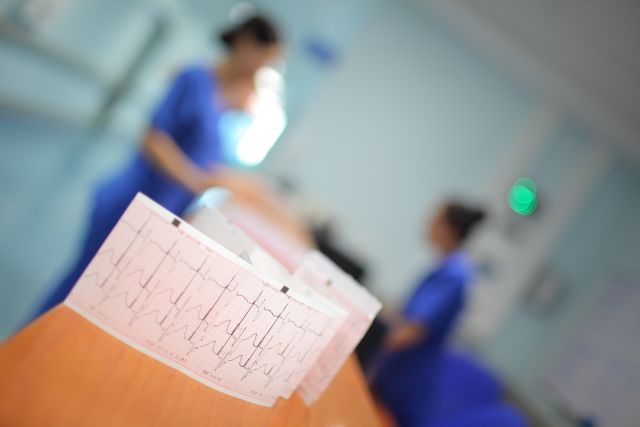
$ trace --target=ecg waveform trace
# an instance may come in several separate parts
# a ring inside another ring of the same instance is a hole
[[[199,235],[197,231],[142,195],[137,195],[76,284],[66,303],[92,321],[138,349],[212,387],[256,403],[271,406],[279,396],[289,396],[309,370],[335,332],[330,317],[284,292],[280,288],[266,282]]]
[[[344,308],[348,314],[329,343],[322,352],[299,386],[299,392],[302,399],[308,404],[318,399],[326,389],[369,328],[375,316],[381,307],[380,303],[354,280],[339,271],[338,267],[334,265],[325,257],[318,253],[309,254],[293,275],[299,278],[316,290]]]

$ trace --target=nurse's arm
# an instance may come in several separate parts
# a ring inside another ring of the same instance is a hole
[[[389,350],[399,350],[413,345],[418,343],[424,339],[427,333],[427,329],[424,324],[414,323],[405,323],[395,328],[391,331],[385,340],[385,348]]]
[[[201,168],[193,162],[189,158],[169,135],[157,129],[149,128],[143,139],[142,149],[146,156],[151,160],[155,167],[194,193],[197,194],[211,187],[220,186],[225,187],[240,197],[256,197],[255,194],[259,192],[256,180],[244,177],[230,169],[218,166],[213,171]]]
[[[147,130],[143,140],[142,147],[143,151],[153,163],[156,167],[195,194],[196,194],[208,188],[209,174],[202,170],[190,160],[170,136],[161,131],[151,128]]]

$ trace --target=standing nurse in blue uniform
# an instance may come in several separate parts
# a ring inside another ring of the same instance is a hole
[[[46,311],[63,300],[137,192],[143,193],[177,215],[181,215],[197,194],[212,186],[225,186],[235,194],[246,195],[255,189],[249,181],[221,166],[222,159],[218,124],[221,114],[227,109],[239,109],[245,107],[247,100],[254,91],[255,72],[280,56],[279,35],[274,25],[264,17],[254,16],[221,33],[220,39],[226,49],[226,55],[214,67],[195,66],[185,69],[177,75],[172,85],[153,113],[150,125],[144,136],[141,149],[122,172],[105,183],[96,191],[88,229],[80,255],[72,269],[40,308],[39,313]]]
[[[473,277],[473,269],[467,254],[460,247],[472,230],[484,217],[484,211],[457,203],[448,203],[439,210],[427,226],[426,236],[442,256],[438,266],[420,280],[385,340],[382,361],[371,386],[378,400],[391,414],[400,427],[424,426],[429,417],[429,407],[432,394],[432,385],[438,362],[447,340],[464,305],[466,287]]]

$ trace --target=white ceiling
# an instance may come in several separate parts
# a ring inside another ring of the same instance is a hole
[[[511,68],[562,107],[580,117],[599,133],[599,138],[640,154],[640,1],[633,0],[419,0],[432,12],[442,17],[479,47]]]

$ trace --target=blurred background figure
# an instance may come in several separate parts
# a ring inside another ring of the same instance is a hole
[[[168,124],[157,114],[176,88],[210,85],[215,94],[200,92],[194,105],[178,116],[190,118],[208,98],[212,125],[158,130],[161,147],[176,146],[203,181],[225,182],[239,194],[257,196],[278,193],[265,210],[289,204],[305,219],[320,249],[361,280],[390,308],[410,299],[425,265],[439,266],[443,259],[439,251],[422,252],[424,212],[437,212],[449,194],[480,203],[488,217],[466,240],[463,248],[475,267],[474,285],[466,288],[464,309],[436,370],[430,412],[438,423],[468,422],[483,414],[493,420],[484,425],[510,425],[525,417],[529,425],[569,427],[577,425],[636,427],[640,414],[640,340],[637,331],[640,326],[640,94],[638,54],[640,4],[626,0],[542,2],[491,0],[327,0],[320,2],[289,0],[256,0],[253,4],[231,0],[0,0],[0,338],[6,338],[53,293],[52,280],[65,274],[81,250],[96,204],[116,206],[115,192],[96,202],[96,188],[127,172],[139,186],[142,169],[161,185],[148,186],[176,212],[198,186],[179,181],[146,149],[150,129]],[[258,11],[274,19],[287,45],[264,50],[246,37],[241,44],[251,52],[253,72],[210,74],[211,67],[192,64],[215,64],[215,70],[235,55],[218,38],[222,31],[239,27]],[[195,144],[196,133],[210,134],[211,145]],[[134,183],[121,183],[132,192]],[[196,146],[207,152],[196,156]]]
[[[485,215],[484,211],[456,202],[447,202],[427,222],[424,235],[426,243],[434,247],[441,258],[437,267],[428,272],[421,278],[401,311],[397,313],[392,313],[389,322],[390,329],[383,343],[381,367],[376,367],[373,389],[383,405],[393,414],[400,426],[425,426],[430,419],[430,409],[436,372],[447,341],[464,306],[466,288],[473,279],[473,266],[468,254],[462,249],[462,244]]]
[[[194,66],[185,69],[178,74],[164,98],[155,109],[148,129],[144,134],[141,150],[124,170],[100,186],[95,194],[89,227],[78,260],[39,310],[37,315],[62,302],[137,192],[141,192],[177,215],[181,215],[196,195],[213,186],[223,186],[242,197],[262,197],[259,186],[247,177],[241,178],[222,167],[223,160],[219,129],[220,117],[226,109],[242,110],[248,107],[249,99],[255,92],[254,80],[258,70],[276,60],[281,50],[279,33],[274,24],[264,17],[255,15],[247,18],[222,32],[219,37],[226,50],[226,55],[211,66]]]

